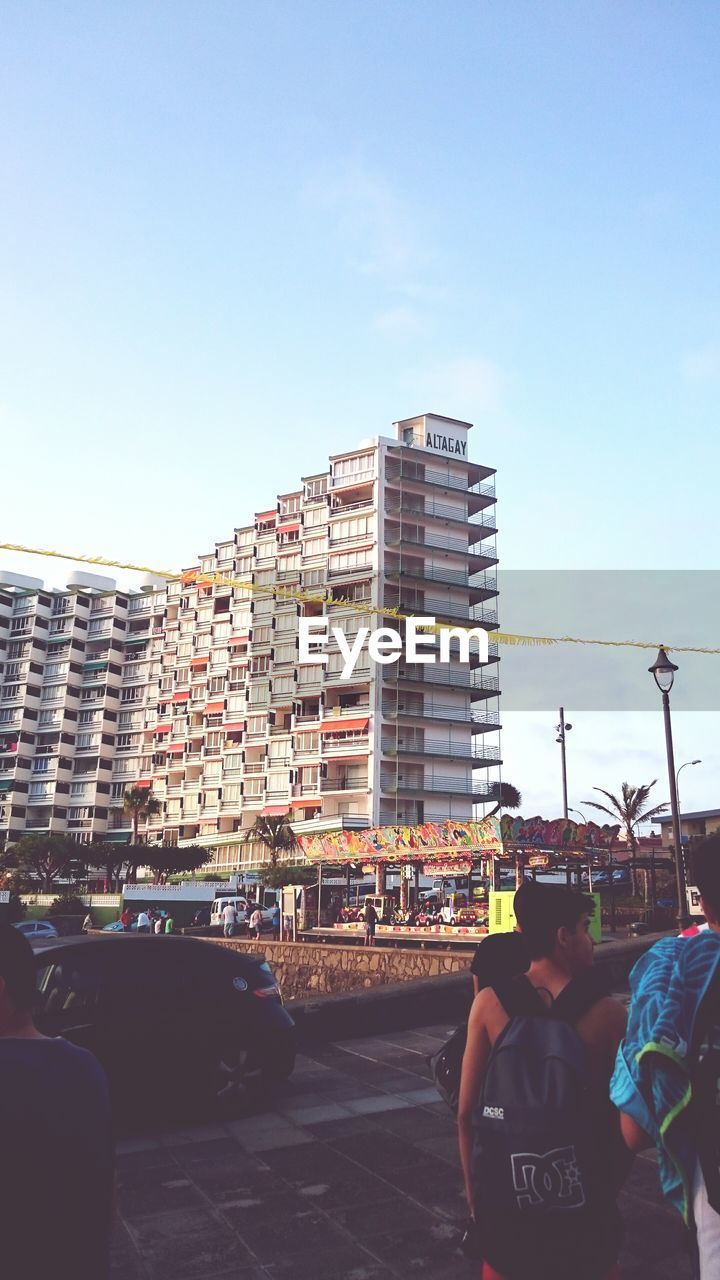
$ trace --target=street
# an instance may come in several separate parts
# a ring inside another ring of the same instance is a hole
[[[123,1139],[118,1145],[119,1219],[113,1247],[112,1280],[206,1280],[210,1276],[251,1280],[401,1280],[422,1275],[430,1280],[472,1280],[478,1269],[457,1251],[465,1216],[454,1121],[430,1083],[426,1057],[445,1040],[453,1028],[441,1026],[319,1046],[299,1057],[294,1075],[280,1097],[265,1106],[248,1101],[245,1115],[227,1123]],[[681,1221],[661,1201],[653,1156],[639,1156],[621,1199],[627,1234],[623,1263],[623,1280],[690,1280]]]

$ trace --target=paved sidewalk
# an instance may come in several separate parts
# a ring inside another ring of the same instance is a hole
[[[478,1269],[458,1252],[464,1214],[454,1121],[429,1082],[426,1056],[448,1037],[451,1027],[437,1027],[327,1045],[302,1056],[286,1091],[264,1110],[248,1104],[247,1115],[226,1124],[125,1141],[119,1144],[120,1223],[114,1240],[113,1280],[208,1280],[371,1280],[473,1280]],[[628,1233],[622,1267],[625,1280],[691,1280],[682,1225],[661,1201],[653,1157],[639,1157],[621,1200]]]

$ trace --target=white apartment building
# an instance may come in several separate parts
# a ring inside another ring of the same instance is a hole
[[[6,573],[0,576],[0,838],[10,842],[26,832],[68,832],[83,840],[128,841],[132,825],[121,804],[130,785],[150,787],[162,810],[140,827],[143,840],[205,845],[222,871],[260,866],[268,855],[239,838],[259,814],[288,814],[297,833],[471,817],[498,796],[498,652],[492,643],[488,665],[460,663],[455,643],[450,663],[374,665],[364,648],[351,679],[342,680],[343,658],[336,644],[329,645],[327,666],[299,664],[299,618],[324,616],[351,640],[361,626],[404,628],[390,610],[461,626],[497,627],[494,469],[468,460],[470,424],[424,414],[395,424],[392,438],[377,437],[339,455],[202,557],[197,568],[169,584],[148,580],[139,592],[120,592],[112,580],[78,572],[64,591],[49,591],[37,580]],[[242,579],[248,586],[202,582],[197,572]]]
[[[394,424],[394,437],[368,440],[357,449],[331,457],[327,469],[309,476],[200,559],[199,572],[247,579],[248,587],[197,582],[192,571],[168,587],[156,718],[148,721],[138,777],[162,803],[162,813],[146,823],[144,838],[208,846],[223,871],[258,865],[268,856],[239,837],[258,815],[288,814],[297,833],[469,817],[498,795],[498,653],[491,643],[489,664],[415,664],[372,665],[365,649],[350,681],[341,680],[342,655],[330,645],[327,667],[298,664],[299,617],[324,615],[350,639],[360,626],[403,628],[386,608],[461,626],[497,627],[494,471],[468,459],[470,424],[428,414]]]
[[[46,590],[40,580],[4,572],[0,576],[0,845],[31,833],[64,833],[83,841],[128,841],[130,822],[122,807],[124,789],[139,779],[148,703],[155,706],[166,589],[149,580],[145,590],[135,593],[119,592],[111,579],[83,573],[74,574],[65,591]]]

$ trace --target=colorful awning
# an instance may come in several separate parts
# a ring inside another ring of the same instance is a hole
[[[231,638],[228,642],[229,647],[247,645],[249,638],[249,633],[244,633]]]
[[[313,798],[309,797],[305,797],[301,798],[293,798],[290,803],[292,808],[320,807],[322,803],[322,797],[317,797]]]
[[[260,810],[261,816],[278,816],[285,815],[288,811],[288,804],[282,805],[270,805],[266,806]]]
[[[136,781],[133,785],[139,788],[150,788],[152,785],[152,779],[144,779]]]
[[[169,733],[172,727],[170,723],[166,723],[155,726],[154,733],[158,735],[166,733]]]
[[[185,743],[173,743],[166,746],[165,749],[166,753],[171,754],[178,754],[184,752],[185,748]]]
[[[222,713],[224,710],[225,704],[223,699],[218,701],[210,702],[204,706],[204,714],[213,714]]]
[[[242,732],[245,728],[245,721],[239,721],[226,724],[222,726],[225,732]]]
[[[281,534],[292,532],[299,531],[300,527],[300,521],[287,523],[281,523],[278,527],[278,533]]]
[[[175,702],[187,701],[190,697],[190,690],[180,691],[172,693],[172,701]]]
[[[189,665],[193,668],[201,667],[207,665],[210,657],[206,656],[197,656],[192,658]]]
[[[350,730],[366,730],[369,724],[369,717],[353,719],[343,719],[339,717],[322,721],[320,728],[323,733],[336,732],[340,732]]]

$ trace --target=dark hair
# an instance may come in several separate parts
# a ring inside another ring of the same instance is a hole
[[[541,885],[526,879],[515,894],[514,909],[516,918],[533,960],[551,955],[555,945],[558,930],[563,927],[571,931],[575,930],[582,916],[594,912],[594,899],[564,886]]]
[[[692,848],[689,860],[693,881],[705,902],[712,908],[713,914],[720,916],[720,833],[709,836],[698,843]]]
[[[530,956],[526,940],[520,932],[491,934],[479,944],[471,965],[471,972],[478,980],[479,990],[527,972],[530,962]]]
[[[36,988],[36,972],[34,955],[29,942],[22,933],[11,925],[0,925],[0,975],[4,980],[8,998],[18,1012],[27,1013],[31,1011],[35,1002]]]

